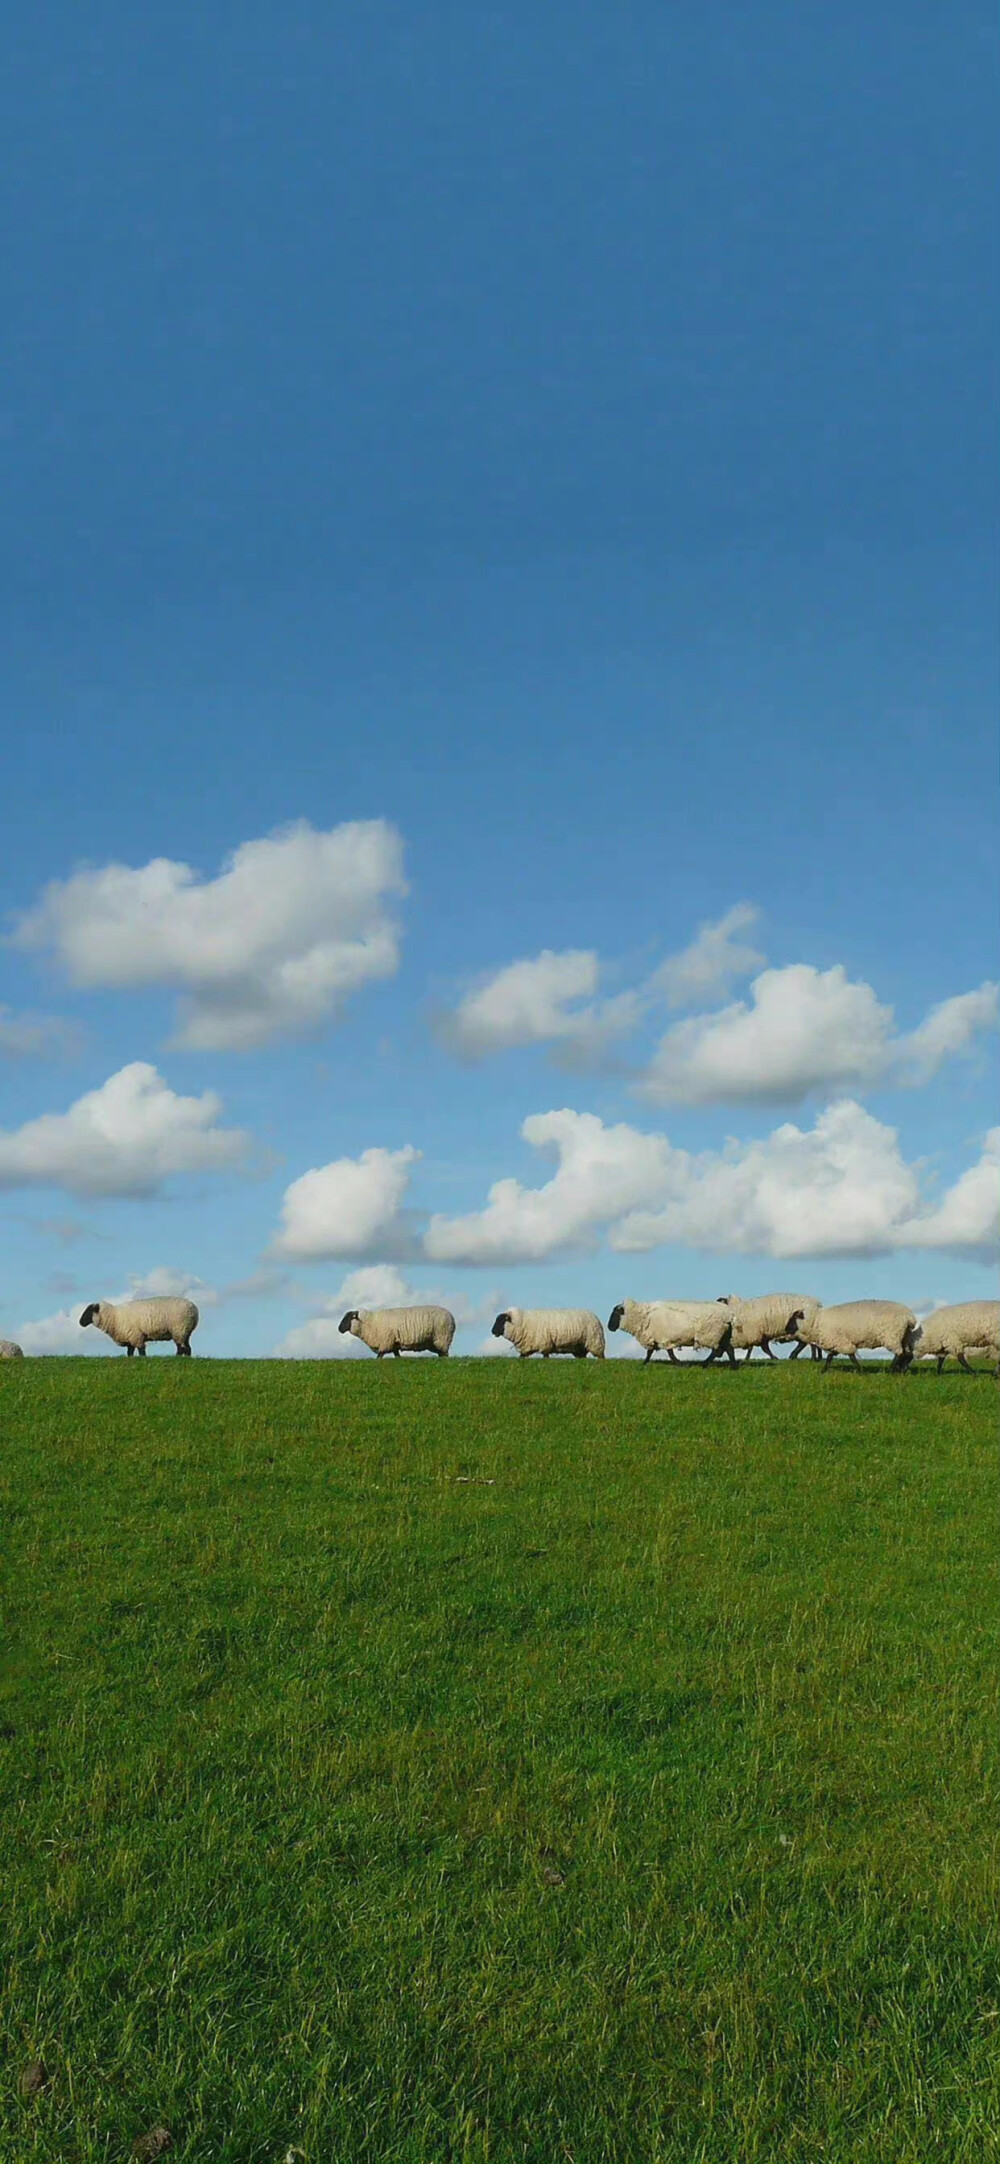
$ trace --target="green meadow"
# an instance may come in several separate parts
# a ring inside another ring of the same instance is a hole
[[[998,1915],[996,1390],[987,1376],[820,1372],[802,1362],[742,1374],[626,1364],[185,1362],[151,1355],[147,1361],[34,1360],[0,1369],[2,2033],[2,2164],[112,2164],[156,2125],[172,2132],[171,2164],[735,2164],[921,2164],[1000,2157]],[[40,2059],[48,2078],[25,2097],[23,2071]]]

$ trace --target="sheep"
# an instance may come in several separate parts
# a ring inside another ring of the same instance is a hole
[[[968,1351],[988,1352],[997,1363],[996,1373],[1000,1378],[1000,1301],[976,1301],[963,1304],[941,1307],[922,1324],[915,1350],[916,1358],[934,1357],[939,1375],[948,1356],[952,1354],[967,1373],[974,1373],[965,1357]]]
[[[339,1323],[339,1333],[354,1335],[370,1348],[379,1360],[390,1353],[397,1359],[404,1352],[434,1352],[440,1359],[448,1356],[456,1328],[455,1317],[443,1306],[421,1305],[413,1307],[347,1311]]]
[[[759,1345],[771,1361],[775,1359],[770,1342],[772,1338],[785,1343],[791,1336],[797,1340],[791,1357],[796,1358],[808,1340],[791,1329],[791,1319],[797,1315],[808,1324],[820,1310],[820,1301],[812,1296],[772,1293],[747,1299],[736,1296],[720,1296],[720,1304],[727,1306],[733,1315],[732,1342],[734,1349],[745,1349],[746,1357],[744,1364],[752,1358],[753,1349]],[[817,1348],[812,1347],[812,1357],[822,1358]]]
[[[82,1312],[79,1323],[82,1328],[94,1324],[126,1351],[128,1357],[145,1355],[147,1342],[173,1341],[179,1356],[191,1357],[190,1339],[199,1321],[198,1307],[188,1298],[172,1296],[146,1298],[115,1304],[108,1301],[91,1302]]]
[[[492,1336],[504,1338],[514,1346],[523,1360],[538,1352],[546,1359],[553,1354],[572,1354],[578,1358],[586,1358],[588,1354],[603,1360],[605,1356],[604,1332],[598,1316],[591,1311],[579,1309],[543,1309],[525,1310],[513,1308],[498,1314],[492,1326]]]
[[[892,1372],[905,1371],[911,1363],[920,1328],[913,1311],[897,1302],[868,1299],[834,1306],[822,1306],[809,1323],[798,1313],[790,1320],[790,1327],[800,1336],[826,1354],[826,1371],[838,1354],[847,1355],[856,1366],[858,1349],[887,1350],[893,1354]]]
[[[20,1359],[24,1357],[22,1348],[12,1341],[0,1340],[0,1359]]]
[[[669,1360],[676,1364],[676,1347],[690,1347],[708,1350],[708,1365],[722,1354],[727,1354],[732,1364],[735,1360],[731,1345],[732,1321],[719,1302],[662,1301],[640,1302],[627,1299],[614,1307],[608,1319],[608,1330],[615,1332],[622,1327],[646,1349],[646,1365],[650,1362],[656,1350],[666,1351]]]

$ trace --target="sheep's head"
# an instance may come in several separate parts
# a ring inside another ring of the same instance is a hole
[[[86,1327],[94,1322],[100,1306],[100,1302],[91,1302],[83,1311],[79,1319],[81,1327]]]
[[[624,1303],[618,1303],[613,1309],[608,1319],[607,1327],[610,1332],[617,1332],[621,1325],[624,1312]]]
[[[343,1334],[348,1332],[352,1329],[352,1325],[358,1320],[358,1310],[352,1310],[346,1312],[340,1322],[339,1327],[339,1333]]]
[[[785,1328],[785,1335],[794,1335],[801,1325],[804,1319],[804,1310],[799,1310],[794,1312],[789,1318]]]
[[[492,1326],[492,1335],[497,1338],[503,1338],[506,1327],[510,1320],[510,1314],[508,1310],[498,1314]]]

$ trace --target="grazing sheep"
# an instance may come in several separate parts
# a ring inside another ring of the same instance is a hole
[[[589,1354],[598,1359],[605,1358],[605,1342],[603,1328],[597,1315],[588,1310],[558,1309],[524,1310],[513,1308],[498,1314],[492,1327],[492,1336],[506,1338],[517,1350],[522,1360],[538,1352],[545,1359],[554,1354],[572,1354],[579,1359]]]
[[[893,1354],[892,1372],[904,1371],[910,1365],[919,1335],[919,1325],[914,1313],[900,1303],[872,1299],[831,1306],[821,1306],[809,1324],[798,1314],[790,1324],[800,1336],[826,1354],[826,1370],[838,1354],[847,1355],[856,1366],[858,1350],[887,1350]]]
[[[199,1321],[198,1307],[188,1298],[171,1296],[146,1298],[116,1304],[106,1301],[91,1302],[80,1315],[80,1327],[94,1324],[126,1351],[128,1357],[145,1356],[147,1342],[174,1341],[178,1355],[191,1357],[190,1339]]]
[[[728,1354],[731,1363],[736,1363],[731,1344],[732,1320],[721,1302],[662,1301],[640,1302],[627,1299],[612,1310],[607,1327],[612,1333],[623,1327],[646,1351],[646,1365],[650,1362],[656,1350],[666,1351],[669,1360],[676,1364],[676,1349],[681,1347],[707,1350],[709,1364],[722,1354]]]
[[[977,1301],[940,1308],[922,1324],[915,1349],[915,1358],[934,1357],[939,1375],[948,1356],[954,1356],[965,1372],[972,1373],[965,1355],[972,1350],[989,1353],[997,1364],[997,1373],[1000,1377],[1000,1301]]]
[[[339,1325],[340,1334],[350,1333],[370,1348],[379,1359],[390,1353],[398,1359],[403,1352],[432,1352],[442,1358],[448,1356],[456,1327],[455,1317],[446,1308],[435,1305],[421,1305],[412,1307],[346,1311]]]
[[[796,1358],[808,1340],[790,1326],[796,1315],[805,1323],[811,1322],[820,1309],[821,1301],[811,1296],[771,1293],[747,1299],[734,1296],[720,1296],[720,1304],[727,1306],[733,1315],[732,1344],[735,1349],[745,1349],[746,1361],[750,1360],[755,1347],[760,1346],[769,1359],[775,1359],[770,1342],[772,1338],[782,1343],[794,1338],[796,1347],[790,1357]],[[821,1357],[817,1348],[812,1347],[812,1357]]]
[[[0,1340],[0,1359],[20,1359],[24,1357],[22,1348],[12,1341]]]

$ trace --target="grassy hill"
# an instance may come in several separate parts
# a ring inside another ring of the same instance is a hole
[[[168,2126],[181,2164],[439,2164],[744,2164],[899,2164],[998,2156],[996,1392],[987,1378],[818,1373],[803,1362],[739,1374],[616,1364],[182,1362],[30,1361],[0,1370],[0,1866],[6,1903],[0,2158],[112,2164],[152,2125]],[[38,2057],[52,2078],[26,2101],[18,2077]]]

